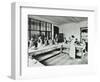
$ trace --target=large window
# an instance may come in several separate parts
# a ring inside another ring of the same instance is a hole
[[[44,21],[39,20],[32,18],[28,18],[28,34],[29,40],[32,38],[36,39],[37,38],[39,37],[37,36],[41,36],[48,39],[52,38],[52,24]]]
[[[80,41],[85,40],[83,41],[88,42],[88,27],[81,27],[80,30]]]

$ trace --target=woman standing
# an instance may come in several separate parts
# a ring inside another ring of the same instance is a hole
[[[70,51],[69,54],[71,58],[75,58],[75,36],[73,34],[71,37],[70,47]]]

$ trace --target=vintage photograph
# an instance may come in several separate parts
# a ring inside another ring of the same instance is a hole
[[[28,48],[28,67],[41,66],[48,66],[65,65],[79,65],[88,64],[88,17],[84,17],[68,16],[62,16],[44,15],[28,15],[27,17],[28,21],[27,23],[28,25],[27,29],[28,28],[27,32],[28,40],[27,44]]]

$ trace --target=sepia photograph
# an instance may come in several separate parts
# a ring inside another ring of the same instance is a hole
[[[84,17],[68,16],[62,16],[44,15],[36,15],[28,14],[27,19],[28,19],[27,24],[28,24],[27,31],[28,41],[27,39],[28,53],[28,61],[27,63],[28,67],[41,66],[50,66],[67,65],[81,65],[88,64],[88,17]]]

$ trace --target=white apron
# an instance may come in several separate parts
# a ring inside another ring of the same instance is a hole
[[[70,57],[75,58],[75,46],[74,41],[75,43],[75,39],[73,39],[70,44],[70,54],[69,52]]]

